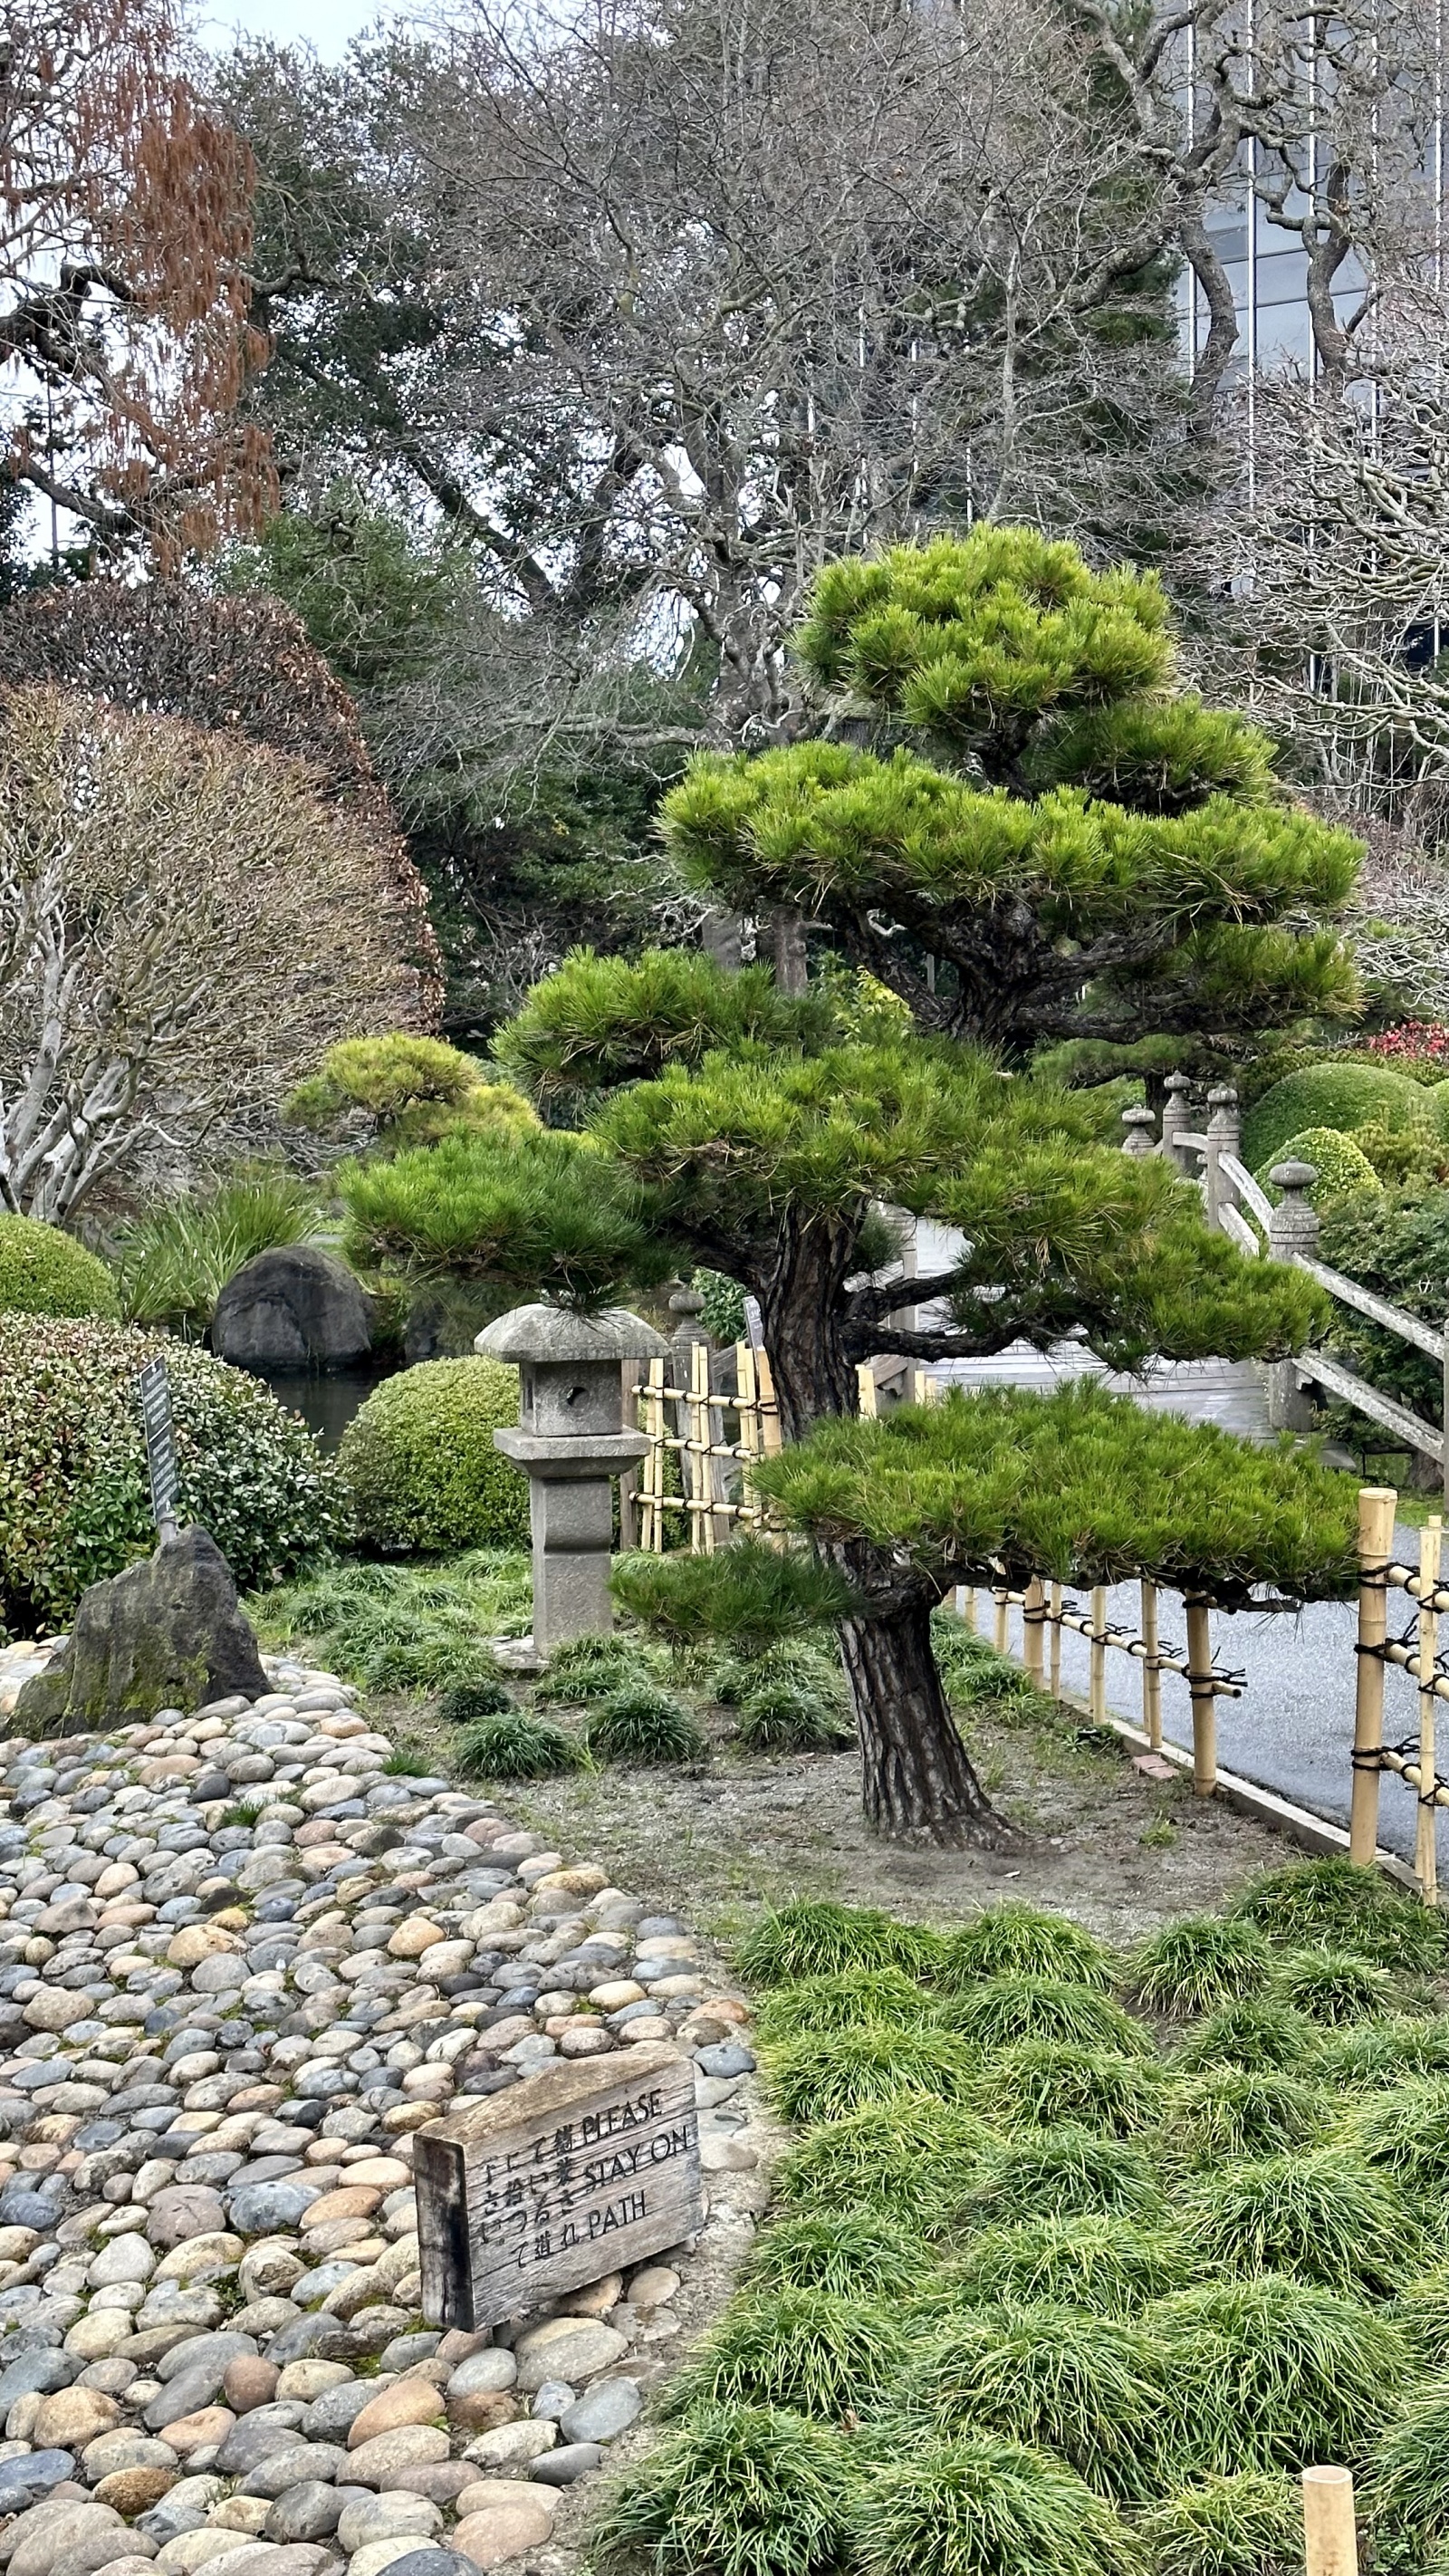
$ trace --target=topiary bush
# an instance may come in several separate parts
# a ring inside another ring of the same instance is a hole
[[[1154,2576],[1300,2576],[1303,2560],[1303,2516],[1301,2502],[1287,2478],[1252,2472],[1211,2477],[1159,2499],[1144,2511],[1139,2526]]]
[[[590,2561],[600,2576],[751,2576],[834,2576],[847,2559],[852,2481],[847,2444],[838,2433],[785,2411],[739,2406],[701,2406],[677,2432],[661,2441],[616,2486],[590,2529]]]
[[[1349,1135],[1374,1122],[1392,1131],[1428,1125],[1430,1117],[1422,1087],[1392,1068],[1344,1061],[1316,1064],[1284,1077],[1257,1100],[1243,1122],[1242,1159],[1252,1171],[1281,1159],[1287,1142],[1310,1128],[1327,1128]]]
[[[105,1264],[72,1237],[52,1225],[21,1215],[0,1214],[0,1312],[71,1318],[90,1316],[113,1319],[119,1311],[116,1282]]]
[[[242,1586],[279,1581],[316,1561],[347,1535],[346,1498],[304,1424],[275,1401],[258,1379],[166,1337],[97,1320],[0,1314],[0,1618],[21,1631],[58,1626],[70,1616],[83,1589],[153,1551],[155,1543],[135,1376],[149,1360],[164,1356],[170,1376],[179,1476],[178,1518],[206,1526]]]
[[[1318,1175],[1307,1193],[1312,1206],[1321,1213],[1364,1192],[1381,1195],[1383,1184],[1375,1167],[1351,1136],[1323,1126],[1307,1129],[1292,1137],[1256,1170],[1255,1177],[1273,1204],[1280,1202],[1281,1192],[1271,1179],[1272,1168],[1294,1159],[1312,1165]]]
[[[442,1553],[476,1547],[522,1548],[529,1543],[528,1481],[493,1445],[493,1432],[518,1422],[518,1377],[513,1366],[477,1356],[418,1364],[383,1381],[367,1399],[344,1433],[337,1464],[351,1499],[358,1539],[380,1554]]]

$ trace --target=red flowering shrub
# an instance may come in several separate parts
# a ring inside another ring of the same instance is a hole
[[[1369,1038],[1357,1052],[1384,1060],[1440,1065],[1449,1076],[1449,1023],[1410,1020]]]

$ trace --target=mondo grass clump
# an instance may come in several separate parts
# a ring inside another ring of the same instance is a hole
[[[765,2051],[764,2064],[774,2102],[784,2118],[796,2124],[829,2122],[874,2102],[889,2102],[902,2094],[932,2095],[948,2102],[966,2102],[980,2068],[978,2055],[960,2040],[938,2029],[910,2029],[878,2024],[867,2024],[813,2034],[802,2033]]]
[[[1391,2295],[1414,2265],[1414,2229],[1393,2181],[1345,2148],[1332,2146],[1297,2155],[1282,2154],[1233,2165],[1199,2179],[1184,2199],[1185,2231],[1203,2272],[1225,2276],[1277,2273],[1341,2292],[1374,2298]]]
[[[1416,2363],[1426,2372],[1437,2376],[1449,2369],[1449,2267],[1434,2270],[1411,2282],[1389,2305],[1387,2313],[1404,2333]]]
[[[1140,1946],[1130,1964],[1129,1983],[1139,2003],[1148,2011],[1179,2017],[1198,2016],[1265,1991],[1273,1972],[1273,1955],[1263,1934],[1253,1924],[1216,1917],[1184,1919],[1163,1929]]]
[[[776,2201],[798,2211],[879,2211],[928,2237],[946,2232],[989,2157],[999,2150],[999,2141],[978,2117],[958,2107],[917,2095],[905,2095],[887,2104],[875,2104],[809,2132],[788,2151],[774,2172]]]
[[[1403,2563],[1405,2554],[1418,2564],[1449,2541],[1449,2379],[1439,2378],[1407,2395],[1372,2451],[1360,2489],[1362,2508],[1368,2510],[1377,2548],[1390,2563]]]
[[[585,1705],[606,1699],[638,1677],[641,1665],[650,1662],[649,1651],[637,1640],[625,1640],[612,1634],[589,1634],[567,1641],[552,1651],[547,1668],[535,1685],[533,1696],[538,1705]]]
[[[501,1681],[493,1676],[480,1674],[455,1681],[444,1690],[438,1702],[438,1716],[446,1724],[467,1727],[483,1719],[504,1715],[514,1710],[518,1704]]]
[[[1164,2150],[1188,2166],[1216,2167],[1230,2161],[1262,2158],[1323,2142],[1333,2123],[1332,2097],[1300,2077],[1274,2070],[1222,2066],[1176,2079],[1169,2088],[1159,2134]]]
[[[1236,2067],[1252,2070],[1304,2071],[1314,2068],[1321,2036],[1307,2016],[1272,1998],[1252,1998],[1222,2008],[1186,2033],[1173,2055],[1173,2068],[1188,2073],[1211,2067]]]
[[[1194,2395],[1197,2468],[1219,2472],[1280,2469],[1295,2472],[1314,2461],[1360,2462],[1391,2410],[1409,2367],[1408,2346],[1398,2326],[1359,2302],[1295,2280],[1269,2275],[1255,2280],[1191,2287],[1147,2310],[1146,2324],[1169,2348],[1170,2364]]]
[[[863,2482],[855,2513],[856,2561],[873,2576],[1140,2576],[1140,2552],[1114,2508],[1053,2454],[985,2433],[886,2454]]]
[[[669,2389],[666,2406],[671,2416],[687,2415],[700,2404],[780,2406],[806,2415],[834,2420],[878,2402],[903,2363],[906,2342],[899,2319],[861,2298],[839,2296],[821,2289],[787,2288],[776,2291],[748,2290],[737,2296]]]
[[[794,1681],[781,1680],[760,1685],[740,1705],[733,1740],[744,1750],[753,1754],[830,1752],[843,1750],[856,1742],[855,1726],[819,1693]]]
[[[1388,2171],[1405,2190],[1416,2194],[1449,2191],[1449,2076],[1407,2081],[1357,2106],[1351,2118],[1349,2134],[1356,2149],[1371,2164]]]
[[[480,1718],[460,1731],[453,1750],[455,1764],[464,1777],[508,1780],[537,1779],[590,1768],[590,1757],[584,1745],[551,1722],[522,1710]]]
[[[948,2295],[957,2301],[1010,2306],[1044,2302],[1106,2316],[1129,2317],[1186,2286],[1192,2271],[1182,2239],[1168,2229],[1137,2228],[1118,2219],[1093,2215],[1079,2218],[1041,2217],[1017,2225],[983,2230],[949,2266],[944,2278]]]
[[[901,2029],[924,2028],[933,2018],[933,2001],[926,1991],[898,1969],[867,1970],[855,1969],[830,1977],[814,1977],[766,1992],[755,2020],[757,2036],[767,2044],[788,2040],[803,2034],[823,2034],[873,2023]]]
[[[1320,2025],[1336,2029],[1389,2014],[1395,2001],[1395,1980],[1390,1970],[1375,1961],[1348,1951],[1322,1949],[1294,1952],[1280,1964],[1273,1989],[1289,2007]]]
[[[1394,2014],[1381,2021],[1353,2026],[1325,2036],[1315,2062],[1315,2076],[1334,2093],[1384,2091],[1415,2077],[1449,2073],[1449,2017],[1417,2018]]]
[[[948,1937],[936,1981],[944,1992],[960,1991],[983,1980],[1017,1976],[1057,1980],[1108,1991],[1114,1983],[1114,1965],[1103,1945],[1070,1918],[1021,1902],[1011,1902],[986,1910]]]
[[[916,2351],[895,2396],[894,2411],[909,2435],[990,2432],[1061,2455],[1096,2491],[1120,2501],[1140,2501],[1182,2472],[1174,2453],[1174,2404],[1160,2345],[1137,2324],[1043,2303],[996,2316],[968,2313],[940,2326]]]
[[[1247,2472],[1208,2477],[1177,2489],[1146,2508],[1138,2526],[1153,2576],[1300,2576],[1304,2555],[1302,2502],[1287,2477]]]
[[[974,2106],[991,2125],[1006,2131],[1074,2125],[1117,2137],[1130,2137],[1154,2126],[1161,2114],[1165,2074],[1155,2060],[1105,2049],[1094,2049],[1051,2041],[1031,2041],[992,2056],[978,2077],[970,2095]]]
[[[1147,2057],[1152,2054],[1151,2035],[1110,1996],[1092,1986],[1029,1973],[993,1975],[942,2002],[939,2018],[944,2026],[984,2054],[1009,2049],[1030,2041],[1053,2041]]]
[[[847,2445],[838,2433],[788,2412],[756,2407],[701,2405],[681,2428],[664,2438],[613,2489],[591,2529],[589,2556],[599,2576],[752,2576],[835,2576],[847,2557],[852,2477]]]
[[[854,1908],[823,1900],[796,1902],[764,1916],[740,1946],[735,1959],[741,1977],[753,1986],[771,1987],[853,1969],[897,1968],[912,1976],[931,1976],[938,1970],[943,1946],[940,1937],[918,1926],[900,1923],[882,1910]]]
[[[1066,2126],[1007,2142],[995,2153],[969,2197],[966,2213],[977,2226],[1000,2226],[1024,2222],[1033,2217],[1111,2216],[1150,2226],[1165,2217],[1164,2193],[1152,2160],[1140,2147],[1078,2127]]]
[[[750,2283],[759,2291],[820,2290],[840,2299],[902,2300],[916,2291],[929,2258],[917,2233],[879,2212],[846,2209],[836,2213],[808,2211],[775,2219],[756,2240],[749,2264]]]
[[[1245,1889],[1231,1909],[1234,1917],[1257,1925],[1271,1942],[1290,1948],[1312,1946],[1351,1951],[1401,1973],[1433,1974],[1449,1964],[1449,1919],[1417,1901],[1374,1869],[1337,1857],[1298,1863],[1264,1874]]]
[[[584,1726],[584,1740],[594,1760],[641,1766],[700,1763],[709,1757],[708,1739],[679,1699],[650,1683],[636,1681],[610,1693],[593,1709]]]

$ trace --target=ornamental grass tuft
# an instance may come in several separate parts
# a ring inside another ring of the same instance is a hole
[[[883,2309],[857,2298],[842,2297],[820,2289],[787,2288],[774,2291],[752,2290],[738,2294],[671,2385],[665,2403],[669,2415],[685,2416],[702,2403],[783,2406],[805,2415],[833,2418],[876,2404],[903,2362],[905,2345],[903,2326]]]
[[[585,1635],[563,1643],[552,1652],[547,1668],[536,1683],[533,1696],[538,1705],[584,1705],[606,1699],[639,1676],[640,1664],[648,1658],[637,1642],[602,1633]]]
[[[1236,1918],[1256,1924],[1271,1942],[1290,1947],[1312,1945],[1351,1950],[1399,1972],[1431,1973],[1449,1963],[1449,1919],[1424,1906],[1372,1868],[1335,1857],[1298,1863],[1264,1874],[1243,1891],[1230,1910]]]
[[[984,1911],[948,1937],[936,1981],[945,1993],[969,1988],[981,1980],[1017,1976],[1052,1979],[1109,1990],[1115,1981],[1113,1962],[1101,1943],[1069,1917],[1015,1900]]]
[[[1314,2076],[1335,2093],[1385,2091],[1410,2078],[1449,2073],[1449,2016],[1418,2018],[1395,2014],[1377,2022],[1356,2025],[1325,2036],[1315,2062]]]
[[[1341,2146],[1330,2146],[1299,2155],[1282,2154],[1228,2166],[1201,2178],[1185,2197],[1182,2216],[1188,2240],[1204,2272],[1224,2276],[1278,2273],[1340,2292],[1373,2298],[1391,2295],[1413,2264],[1413,2232],[1402,2199],[1391,2180]]]
[[[1274,1981],[1274,1992],[1291,2008],[1324,2027],[1337,2028],[1385,2016],[1392,2010],[1396,1983],[1388,1968],[1350,1951],[1323,1949],[1294,1952],[1281,1964]]]
[[[961,2301],[1012,2306],[1044,2301],[1108,2316],[1130,2316],[1187,2285],[1190,2261],[1180,2238],[1169,2231],[1135,2227],[1116,2217],[1091,2216],[1068,2218],[1045,2216],[1011,2226],[986,2229],[966,2246],[943,2275],[950,2292]]]
[[[1140,2576],[1140,2552],[1113,2508],[1052,2454],[983,2434],[926,2445],[884,2458],[861,2487],[855,2514],[856,2560],[864,2576]]]
[[[905,2298],[918,2288],[930,2258],[917,2233],[880,2212],[844,2209],[838,2213],[808,2211],[776,2218],[755,2240],[748,2267],[749,2281],[758,2291],[819,2290],[841,2299],[892,2300]]]
[[[1175,2423],[1177,2412],[1160,2345],[1136,2324],[1041,2303],[999,2315],[971,2311],[944,2324],[915,2350],[890,2410],[910,2437],[988,2432],[1059,2454],[1098,2492],[1121,2502],[1140,2501],[1182,2472]]]
[[[481,1674],[456,1680],[446,1688],[438,1702],[438,1717],[447,1725],[468,1726],[481,1719],[507,1714],[518,1706],[512,1695],[497,1677]]]
[[[480,1718],[460,1731],[452,1752],[457,1769],[465,1778],[532,1779],[554,1776],[590,1767],[586,1747],[550,1722],[520,1709],[509,1714]]]
[[[1139,2528],[1153,2576],[1298,2576],[1303,2564],[1303,2517],[1301,2499],[1286,2477],[1249,2472],[1205,2478],[1159,2499],[1142,2512]]]
[[[782,2116],[796,2124],[831,2121],[874,2102],[888,2102],[903,2094],[931,2095],[949,2102],[966,2102],[979,2069],[979,2057],[967,2044],[943,2031],[868,2024],[814,2034],[804,2033],[766,2050],[764,2063],[774,2101]]]
[[[1397,2326],[1359,2302],[1298,2281],[1269,2275],[1252,2280],[1188,2288],[1148,2310],[1145,2323],[1169,2346],[1171,2364],[1194,2395],[1199,2414],[1195,2430],[1200,2469],[1224,2471],[1285,2469],[1293,2473],[1314,2461],[1358,2462],[1388,2415],[1410,2364],[1406,2341]]]
[[[764,1916],[741,1944],[735,1959],[741,1977],[753,1986],[770,1987],[852,1969],[899,1968],[912,1975],[931,1975],[938,1969],[943,1946],[938,1936],[918,1926],[900,1923],[884,1911],[854,1908],[822,1900],[794,1902]]]
[[[846,2560],[852,2481],[848,2449],[841,2435],[789,2413],[754,2407],[707,2406],[662,2440],[613,2488],[590,2531],[590,2559],[599,2576],[732,2576],[833,2576]]]
[[[1371,2097],[1355,2110],[1349,2127],[1353,2144],[1369,2163],[1390,2173],[1406,2192],[1449,2192],[1449,2077],[1440,2076],[1405,2082],[1393,2089]]]
[[[1130,1963],[1129,1982],[1140,2004],[1147,2010],[1174,2016],[1199,2015],[1265,1991],[1274,1965],[1269,1945],[1255,1925],[1216,1917],[1188,1918],[1170,1925],[1141,1944]]]
[[[810,2132],[788,2151],[775,2171],[776,2198],[783,2206],[813,2210],[865,2209],[879,2211],[929,2236],[944,2232],[999,2143],[978,2117],[958,2107],[917,2095],[905,2095],[886,2104],[875,2104]]]
[[[854,1724],[817,1692],[787,1679],[761,1685],[741,1703],[733,1739],[743,1750],[755,1754],[827,1752],[845,1750],[857,1741]]]
[[[1004,2050],[1029,2041],[1055,2041],[1147,2057],[1153,2053],[1150,2035],[1110,1996],[1083,1984],[1030,1974],[1005,1974],[987,1978],[941,2004],[941,2024],[984,2053]]]
[[[1436,2376],[1449,2370],[1449,2266],[1432,2271],[1411,2282],[1389,2305],[1386,2312],[1401,2329],[1406,2338],[1415,2361],[1423,2371]]]
[[[1159,2135],[1165,2151],[1189,2166],[1217,2166],[1230,2161],[1259,2158],[1322,2142],[1333,2124],[1332,2098],[1301,2077],[1272,2070],[1211,2066],[1200,2073],[1179,2078],[1172,2084],[1163,2112]]]
[[[1149,2226],[1165,2217],[1164,2193],[1151,2159],[1140,2147],[1069,2125],[1009,2141],[987,2164],[966,2205],[971,2220],[979,2226],[1004,2226],[1038,2217],[1113,2216]]]
[[[1449,2540],[1449,2380],[1441,2378],[1411,2392],[1388,2424],[1370,2456],[1360,2490],[1362,2504],[1374,2531],[1376,2554],[1390,2563],[1402,2563],[1406,2554],[1417,2564]]]
[[[970,2094],[973,2105],[990,2124],[1005,2131],[1075,2125],[1112,2136],[1129,2137],[1154,2126],[1161,2114],[1165,2073],[1153,2059],[1051,2041],[1030,2041],[992,2057],[978,2076]]]
[[[593,1759],[645,1767],[669,1764],[698,1764],[708,1758],[709,1742],[689,1712],[677,1698],[647,1681],[634,1681],[608,1694],[587,1718],[583,1738]]]
[[[1219,2066],[1255,2070],[1308,2071],[1315,2066],[1320,2036],[1311,2021],[1282,2002],[1264,1996],[1226,2006],[1187,2032],[1174,2053],[1172,2061],[1175,2071],[1192,2072]]]
[[[805,2034],[821,2034],[875,2024],[901,2029],[922,2028],[933,2022],[932,1997],[900,1970],[885,1968],[873,1970],[852,1969],[835,1976],[809,1978],[766,1992],[755,2019],[760,2040],[769,2045]]]

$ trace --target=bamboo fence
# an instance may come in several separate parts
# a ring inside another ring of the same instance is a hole
[[[1439,1618],[1449,1610],[1449,1590],[1443,1589],[1443,1523],[1434,1516],[1421,1531],[1417,1566],[1396,1563],[1392,1553],[1398,1498],[1393,1488],[1368,1487],[1360,1490],[1358,1522],[1359,1579],[1355,1711],[1349,1857],[1372,1866],[1377,1851],[1381,1781],[1386,1773],[1403,1779],[1414,1791],[1417,1803],[1414,1874],[1425,1903],[1437,1903],[1437,1810],[1449,1806],[1449,1782],[1437,1773],[1436,1704],[1449,1698],[1449,1679],[1439,1642]],[[1385,1743],[1386,1672],[1394,1666],[1412,1675],[1417,1699],[1417,1730],[1396,1743]],[[1402,1636],[1389,1635],[1389,1594],[1402,1591],[1408,1598],[1410,1615]]]
[[[759,1534],[767,1526],[764,1502],[753,1493],[743,1471],[749,1462],[778,1453],[781,1446],[779,1411],[767,1354],[741,1342],[734,1347],[734,1388],[714,1387],[709,1344],[690,1343],[682,1367],[676,1358],[674,1374],[686,1380],[682,1386],[668,1382],[671,1363],[662,1357],[649,1361],[643,1381],[626,1381],[648,1445],[633,1491],[624,1495],[621,1510],[623,1544],[662,1554],[670,1516],[682,1517],[691,1554],[711,1554],[739,1527]],[[678,1461],[678,1491],[671,1490],[670,1459]],[[734,1436],[726,1436],[725,1414],[734,1415]]]

